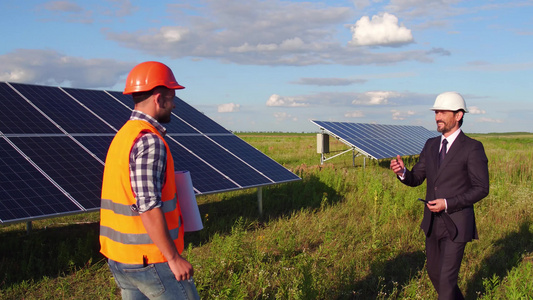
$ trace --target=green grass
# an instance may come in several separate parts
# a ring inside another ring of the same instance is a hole
[[[427,276],[425,268],[424,237],[419,228],[423,207],[416,199],[425,193],[425,187],[409,188],[398,182],[388,168],[388,161],[366,161],[366,168],[362,168],[363,159],[358,157],[353,168],[351,154],[345,154],[320,165],[320,156],[316,152],[316,134],[239,133],[242,138],[300,176],[301,181],[263,188],[263,216],[258,215],[256,189],[197,197],[204,224],[204,230],[186,234],[187,249],[184,254],[194,266],[196,283],[202,299],[435,299],[436,295]],[[489,196],[475,206],[480,240],[468,244],[462,266],[459,284],[468,299],[533,299],[533,225],[531,204],[533,165],[533,133],[474,135],[484,143],[489,160],[491,190]],[[121,297],[98,249],[98,213],[35,221],[32,233],[27,236],[24,223],[0,227],[0,299],[113,299]],[[331,151],[346,149],[342,143],[331,139]],[[416,160],[416,156],[405,159],[411,166]]]

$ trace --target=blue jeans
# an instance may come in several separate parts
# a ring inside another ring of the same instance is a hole
[[[199,296],[192,278],[189,280],[178,281],[170,269],[167,262],[152,264],[146,266],[134,264],[124,264],[108,259],[108,264],[111,271],[117,284],[121,289],[122,299],[128,300],[147,299],[153,299],[164,300],[169,299],[198,300]]]

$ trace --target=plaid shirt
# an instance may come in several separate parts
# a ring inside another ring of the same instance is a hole
[[[139,213],[145,212],[154,208],[161,207],[161,192],[165,179],[167,153],[164,143],[156,134],[149,132],[140,134],[133,146],[130,153],[130,178],[132,189],[136,198],[136,208]],[[160,123],[150,116],[139,111],[133,110],[129,120],[140,120],[147,121],[157,129],[163,137],[167,131]]]

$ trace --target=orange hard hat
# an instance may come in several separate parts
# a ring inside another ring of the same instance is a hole
[[[127,76],[125,89],[123,94],[131,94],[137,92],[149,91],[158,86],[164,86],[170,89],[184,89],[184,86],[179,85],[174,76],[172,71],[169,67],[162,63],[154,61],[148,61],[139,64],[134,67]]]

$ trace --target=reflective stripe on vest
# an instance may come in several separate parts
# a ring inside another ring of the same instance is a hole
[[[116,203],[108,199],[101,199],[101,209],[107,209],[112,211],[116,214],[127,216],[139,216],[140,214],[132,209],[131,205],[127,205]],[[177,199],[173,197],[173,199],[162,203],[161,208],[162,212],[164,213],[172,211],[176,209]]]
[[[100,235],[107,237],[112,240],[120,243],[132,245],[152,244],[153,242],[148,234],[133,234],[123,233],[106,226],[100,225]],[[130,216],[138,216],[141,215],[130,207],[132,206],[115,203],[112,200],[102,199],[101,208],[110,210],[119,215]],[[173,197],[173,199],[162,203],[161,209],[163,213],[167,213],[176,209],[177,199]],[[174,240],[178,238],[181,225],[181,217],[178,221],[178,227],[169,231],[171,239]]]
[[[114,241],[124,244],[131,245],[135,245],[152,244],[153,242],[148,234],[128,234],[122,233],[105,226],[100,226],[100,235],[108,238]],[[180,227],[169,231],[170,236],[173,240],[178,238]]]

